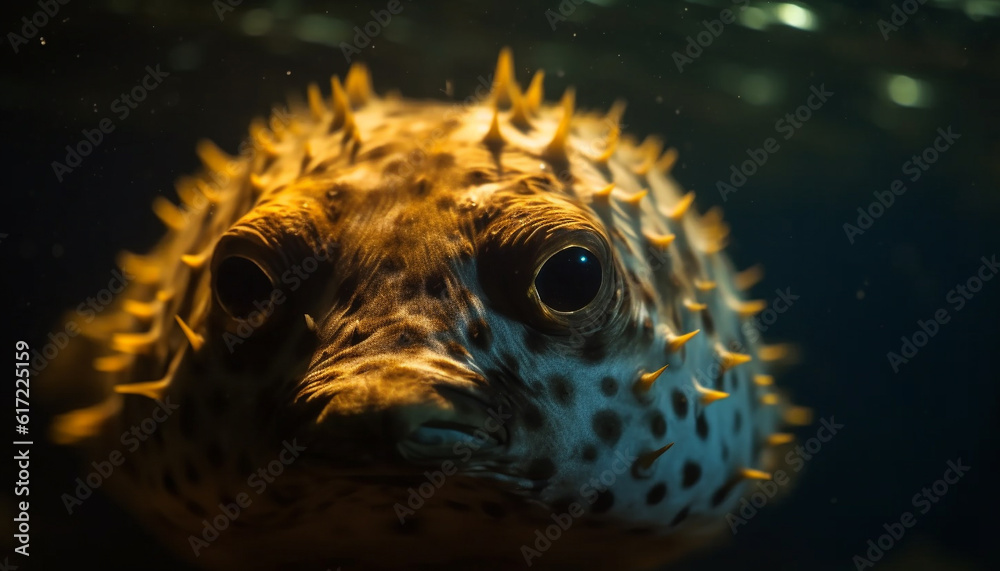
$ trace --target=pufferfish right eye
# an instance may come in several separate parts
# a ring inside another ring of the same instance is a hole
[[[562,313],[569,313],[584,309],[596,299],[604,279],[603,267],[597,255],[582,246],[570,246],[552,254],[539,267],[534,278],[533,287],[539,301],[552,311]]]

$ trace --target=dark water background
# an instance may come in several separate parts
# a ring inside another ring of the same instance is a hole
[[[801,296],[766,332],[767,340],[796,342],[801,361],[778,377],[795,399],[845,427],[805,464],[792,495],[757,514],[731,539],[684,562],[682,569],[852,569],[859,554],[905,511],[916,513],[916,523],[874,566],[881,569],[996,569],[997,509],[998,319],[1000,278],[987,282],[959,311],[948,292],[977,273],[981,258],[1000,254],[1000,145],[996,136],[1000,125],[1000,1],[926,2],[886,39],[877,22],[893,15],[892,2],[804,2],[814,29],[799,11],[776,3],[751,1],[754,17],[772,20],[761,29],[731,23],[679,72],[673,56],[730,2],[562,2],[569,19],[551,25],[545,10],[560,11],[559,1],[537,3],[488,1],[402,2],[403,9],[358,58],[371,64],[377,91],[397,88],[412,98],[446,98],[446,80],[461,101],[491,72],[500,47],[512,46],[521,83],[544,67],[549,100],[576,84],[578,107],[605,109],[618,96],[629,101],[625,121],[636,136],[659,132],[682,153],[673,175],[698,194],[699,209],[724,202],[715,185],[770,136],[781,146],[723,205],[732,231],[730,254],[741,268],[760,261],[768,272],[754,295],[771,300],[777,287]],[[197,168],[194,143],[205,136],[233,153],[250,120],[315,80],[326,88],[330,74],[344,74],[348,66],[339,46],[388,2],[242,2],[220,20],[212,1],[78,1],[70,2],[15,54],[7,32],[20,33],[20,18],[39,11],[35,2],[6,2],[0,22],[5,38],[0,79],[4,184],[0,249],[6,281],[5,345],[22,338],[40,347],[62,312],[106,285],[118,250],[145,251],[163,232],[148,206],[158,193],[174,199],[173,181]],[[32,411],[31,558],[9,558],[23,569],[61,569],[78,565],[114,569],[174,569],[179,565],[103,497],[68,517],[59,499],[77,476],[71,455],[40,442],[45,411]],[[938,128],[962,135],[851,245],[843,228],[896,179],[908,179],[903,163],[932,145]],[[79,167],[58,182],[50,164],[106,116],[117,126]],[[943,307],[952,319],[896,374],[886,356]],[[109,106],[157,64],[170,74],[123,120]],[[913,507],[911,497],[943,476],[950,459],[971,467],[925,515]],[[813,85],[834,93],[785,141],[775,121],[806,102]],[[10,553],[12,473],[4,461],[3,555]],[[816,424],[797,431],[803,440],[816,435]]]

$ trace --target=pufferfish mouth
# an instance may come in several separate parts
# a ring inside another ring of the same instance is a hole
[[[397,444],[398,451],[406,459],[414,462],[469,458],[472,454],[485,456],[501,451],[508,443],[508,430],[495,418],[493,424],[488,421],[479,426],[446,420],[432,420],[424,422]]]

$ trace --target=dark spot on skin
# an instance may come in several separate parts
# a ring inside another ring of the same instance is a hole
[[[666,494],[666,484],[661,482],[652,487],[647,494],[646,499],[647,505],[656,505],[662,501]]]
[[[596,499],[591,507],[591,512],[598,514],[605,513],[613,507],[614,503],[614,495],[610,490],[607,490],[599,492]]]
[[[377,146],[359,155],[358,159],[364,161],[374,161],[383,158],[395,150],[396,146],[395,144],[390,143]]]
[[[171,471],[168,469],[164,471],[162,478],[163,487],[170,495],[174,496],[178,496],[178,489],[176,481]]]
[[[539,409],[534,405],[530,403],[525,403],[521,418],[527,430],[535,431],[539,430],[544,424],[544,419]]]
[[[453,197],[449,195],[443,195],[436,199],[436,205],[439,210],[452,210],[456,205],[455,201]]]
[[[700,479],[702,471],[700,465],[689,461],[684,464],[683,469],[682,487],[686,489],[696,484]]]
[[[416,344],[417,344],[423,335],[423,331],[412,327],[404,327],[397,336],[396,341],[396,347],[400,349],[411,347]]]
[[[705,332],[708,336],[712,336],[714,333],[714,322],[712,317],[709,311],[706,309],[700,312],[702,319],[703,324],[703,328]]]
[[[598,452],[596,447],[592,445],[586,445],[583,449],[581,455],[582,459],[587,462],[591,463],[595,461],[598,455]]]
[[[201,476],[197,469],[194,465],[190,460],[185,460],[185,477],[188,482],[192,484],[198,484],[201,480]],[[248,469],[245,473],[249,473]]]
[[[617,381],[612,377],[608,376],[601,379],[601,391],[605,396],[610,397],[614,397],[617,393],[619,388]]]
[[[737,475],[736,477],[732,477],[713,494],[711,501],[711,506],[714,508],[722,504],[728,495],[741,480]]]
[[[675,414],[679,419],[683,419],[686,417],[688,410],[688,400],[686,395],[680,391],[675,389],[672,393],[672,403]]]
[[[721,456],[723,460],[724,461],[728,461],[730,452],[728,446],[724,443],[721,448]]]
[[[548,458],[540,458],[532,461],[529,465],[525,473],[526,477],[532,480],[547,480],[553,476],[556,471],[556,467],[552,460]]]
[[[549,380],[550,388],[555,401],[565,406],[571,404],[573,395],[572,386],[567,378],[561,375],[553,375]]]
[[[592,425],[594,431],[600,439],[609,445],[615,445],[621,437],[622,423],[620,416],[615,411],[605,409],[598,412],[594,415]]]
[[[642,330],[642,342],[646,344],[651,343],[654,337],[654,328],[653,324],[652,319],[647,316],[643,321]]]
[[[674,526],[678,525],[686,519],[690,511],[690,507],[685,507],[679,512],[671,522],[669,526]]]
[[[468,186],[477,186],[493,181],[493,176],[488,171],[481,169],[475,169],[468,172],[465,177],[465,184]]]
[[[431,156],[431,163],[434,169],[443,169],[451,167],[456,164],[456,159],[453,154],[445,152],[439,152],[441,153],[436,153]]]
[[[607,344],[599,335],[593,335],[586,339],[581,348],[580,357],[585,361],[591,363],[595,363],[605,359],[607,352]]]
[[[506,509],[500,503],[489,501],[487,501],[482,503],[481,507],[483,512],[487,515],[493,518],[498,519],[505,517],[507,513]]]
[[[532,329],[527,329],[525,332],[524,343],[529,351],[534,354],[542,354],[548,350],[549,343],[545,336],[538,332]]]
[[[431,190],[432,184],[425,178],[422,177],[414,183],[414,194],[420,196],[424,196]]]
[[[410,300],[419,296],[424,291],[424,281],[421,277],[414,275],[405,278],[400,287],[400,297],[403,299]]]
[[[473,321],[469,326],[468,335],[472,343],[478,348],[483,351],[488,351],[492,342],[492,333],[487,323],[483,319]]]
[[[519,372],[520,368],[520,363],[511,353],[507,352],[503,352],[501,355],[502,362],[506,365],[508,369],[515,373],[515,374]]]
[[[361,331],[361,329],[357,326],[355,326],[348,341],[349,346],[354,346],[359,344],[369,337],[367,334]]]
[[[740,410],[736,410],[734,414],[734,426],[733,430],[737,433],[740,432],[742,425],[742,414]]]
[[[658,438],[665,436],[667,426],[664,415],[659,411],[655,411],[652,416],[650,423],[651,423],[651,430],[653,435]]]
[[[707,439],[709,429],[708,424],[703,411],[696,417],[696,431],[699,437],[703,439]]]
[[[376,369],[376,365],[372,363],[368,363],[357,366],[353,371],[353,375],[360,376],[365,374]]]
[[[355,273],[347,276],[337,289],[335,295],[336,302],[340,305],[347,305],[353,301],[357,301],[356,293],[358,285],[358,279]],[[347,314],[355,313],[360,306],[356,307],[352,304]]]

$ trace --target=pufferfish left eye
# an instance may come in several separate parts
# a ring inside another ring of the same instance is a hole
[[[564,313],[574,312],[584,309],[597,297],[604,279],[604,273],[599,257],[585,247],[571,246],[554,253],[542,262],[536,272],[533,283],[534,292],[537,296],[539,301],[552,311]]]

